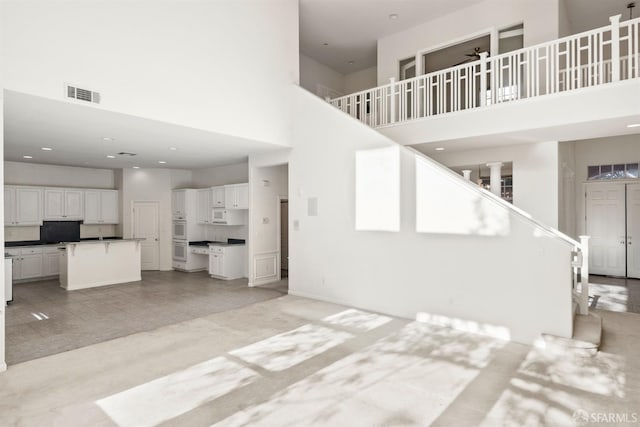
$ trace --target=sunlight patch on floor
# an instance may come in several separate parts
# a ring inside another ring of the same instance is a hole
[[[589,286],[589,291],[590,295],[595,295],[599,296],[596,308],[606,310],[620,312],[628,312],[628,290],[625,286],[610,285],[606,284],[590,283]]]
[[[234,390],[251,383],[259,377],[257,373],[223,357],[218,357],[185,369],[151,381],[96,401],[97,405],[119,426],[153,426],[185,413],[205,403],[213,400]]]
[[[437,418],[477,375],[480,369],[488,364],[494,351],[502,347],[505,342],[478,335],[466,334],[446,328],[414,322],[408,325],[399,332],[380,340],[368,347],[336,362],[279,392],[262,404],[247,408],[216,424],[220,426],[276,425],[280,426],[347,425],[427,425]]]
[[[330,349],[353,337],[352,334],[316,325],[308,324],[298,328],[232,351],[229,354],[268,370],[275,371],[281,371],[303,362]]]
[[[365,331],[369,331],[390,322],[392,319],[389,317],[372,313],[369,313],[354,309],[349,309],[324,318],[323,321],[330,324]]]

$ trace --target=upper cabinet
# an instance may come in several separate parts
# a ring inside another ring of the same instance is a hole
[[[212,187],[211,190],[212,203],[211,207],[213,208],[217,207],[218,208],[222,208],[226,207],[225,202],[225,186],[220,186],[218,187]]]
[[[5,225],[10,226],[23,226],[42,225],[42,189],[30,187],[17,187],[5,186],[5,203],[4,207],[5,219]]]
[[[180,219],[178,220],[186,219],[187,212],[187,199],[186,201],[187,194],[187,190],[173,190],[172,195],[172,213],[173,219]]]
[[[116,224],[119,222],[118,213],[119,209],[118,194],[118,190],[84,190],[84,224]]]
[[[229,185],[225,186],[225,208],[230,209],[249,209],[249,204],[248,183],[243,184]]]
[[[198,224],[210,224],[212,219],[211,216],[212,199],[213,193],[213,189],[205,188],[207,189],[199,189],[197,192],[197,204],[196,219]]]
[[[83,198],[84,194],[83,190],[77,189],[69,189],[45,188],[44,193],[44,220],[82,220],[84,216],[84,212]]]

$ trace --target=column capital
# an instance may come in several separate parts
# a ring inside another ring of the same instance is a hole
[[[492,168],[496,168],[501,167],[503,166],[503,162],[490,162],[486,163],[486,166]]]

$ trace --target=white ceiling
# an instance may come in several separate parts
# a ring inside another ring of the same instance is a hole
[[[354,72],[376,65],[377,57],[377,40],[381,37],[401,31],[483,1],[481,0],[300,0],[300,51],[305,54],[343,74]],[[389,14],[398,14],[397,19],[390,19]],[[354,60],[354,65],[348,62]],[[328,47],[322,44],[329,43]]]
[[[280,148],[273,145],[117,113],[67,102],[58,101],[6,90],[4,94],[4,160],[49,164],[103,168],[124,168],[136,166],[147,168],[194,169],[236,163],[246,160],[249,153],[258,153]],[[123,151],[137,153],[136,157],[120,156],[116,154]],[[43,151],[41,147],[50,147],[53,151]],[[23,159],[24,155],[31,155],[33,159]],[[113,141],[104,141],[104,137],[113,138]],[[114,154],[115,159],[106,158]],[[158,161],[167,161],[160,165]]]
[[[605,26],[609,24],[609,17],[619,14],[622,15],[621,21],[629,20],[629,10],[626,6],[633,0],[565,0],[567,11],[573,34]],[[636,18],[640,16],[640,2],[636,1],[636,6],[633,11],[633,17]]]

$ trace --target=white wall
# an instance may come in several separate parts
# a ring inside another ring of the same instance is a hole
[[[303,91],[298,89],[295,96],[294,147],[290,159],[290,221],[300,227],[290,226],[290,293],[363,308],[413,319],[422,312],[497,326],[502,334],[516,341],[532,342],[543,332],[571,336],[571,290],[569,261],[570,245],[548,235],[505,207],[508,216],[507,233],[502,236],[483,236],[473,231],[445,234],[416,232],[416,155]],[[359,150],[394,147],[400,150],[400,232],[355,231],[355,156]],[[432,201],[427,207],[443,216],[460,213],[448,204],[451,199],[459,200],[458,206],[465,206],[480,197],[475,187],[438,166],[426,166],[419,170],[430,174],[428,185],[420,185],[427,193],[419,196]],[[318,198],[318,216],[308,216],[308,198]],[[464,213],[481,221],[483,211]],[[544,315],[540,316],[540,307],[544,307]]]
[[[114,170],[110,169],[101,169],[40,164],[17,162],[4,162],[4,176],[5,184],[45,186],[75,187],[86,188],[98,188],[111,189],[116,188]]]
[[[4,88],[63,101],[63,83],[74,83],[100,92],[103,100],[98,108],[283,145],[288,143],[289,101],[283,93],[289,85],[298,81],[298,0],[187,1],[162,1],[142,0],[127,2],[112,2],[75,0],[63,1],[36,0],[27,2],[10,0],[3,3],[4,12],[0,26],[5,40],[2,51],[5,68]]]
[[[573,34],[571,23],[569,19],[568,11],[567,6],[567,0],[559,0],[558,4],[559,10],[559,37],[565,37]]]
[[[251,162],[250,179],[250,186],[251,202],[249,214],[250,232],[249,239],[250,243],[250,254],[249,283],[251,287],[275,281],[280,279],[280,245],[279,224],[280,197],[288,198],[288,164],[260,167],[254,166],[255,162]]]
[[[196,169],[192,170],[192,183],[195,188],[204,188],[214,186],[241,183],[248,182],[248,165],[247,161],[242,163],[208,168]]]
[[[398,78],[399,61],[411,56],[415,56],[418,51],[435,47],[493,28],[502,29],[524,22],[524,45],[529,46],[547,41],[558,37],[558,0],[486,0],[476,5],[465,8],[409,29],[378,39],[378,61],[377,80],[379,85],[386,84],[391,76]]]
[[[344,90],[345,94],[348,94],[357,92],[372,88],[377,86],[377,66],[372,67],[344,75]]]
[[[432,158],[449,167],[453,167],[497,161],[506,162],[513,162],[513,204],[527,212],[540,221],[554,228],[558,228],[558,142],[543,142],[497,147],[477,150],[461,151],[446,151],[429,154]]]
[[[571,142],[559,142],[558,148],[558,230],[576,239],[579,235],[576,232],[576,206],[575,202],[576,192],[576,175],[575,152],[575,144]]]
[[[628,163],[640,161],[640,135],[630,135],[575,141],[575,169],[576,175],[575,179],[576,187],[575,195],[576,213],[576,234],[582,234],[586,232],[584,219],[585,213],[584,185],[587,181],[587,166],[592,165],[612,164],[621,163]]]
[[[158,201],[160,206],[159,232],[160,246],[160,270],[172,270],[172,264],[171,241],[172,237],[171,222],[172,224],[171,189],[189,187],[192,177],[190,171],[182,170],[158,169],[122,169],[122,210],[123,214],[122,225],[123,237],[128,238],[133,237],[132,206],[134,201]]]
[[[314,59],[300,53],[300,85],[309,91],[314,94],[319,95],[319,89],[318,84],[339,93],[346,94],[344,76],[340,73],[325,65],[320,63]]]

